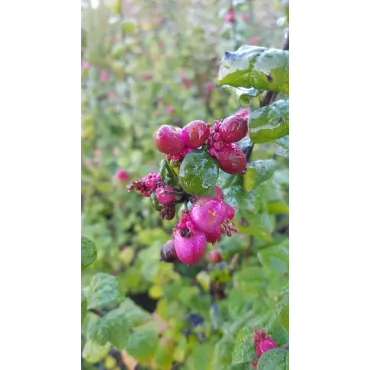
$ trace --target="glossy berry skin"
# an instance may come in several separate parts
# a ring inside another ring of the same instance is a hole
[[[175,196],[172,194],[168,194],[164,191],[174,191],[174,190],[171,186],[167,185],[165,185],[165,186],[157,188],[156,191],[156,195],[157,201],[161,204],[166,205],[174,202],[175,200]]]
[[[235,209],[228,204],[226,204],[226,219],[231,220],[234,218],[235,214]]]
[[[205,233],[206,235],[207,242],[214,244],[220,239],[222,233],[221,228],[219,225],[214,231],[207,233],[207,232]]]
[[[246,168],[247,164],[246,158],[243,152],[239,146],[235,144],[230,144],[223,147],[216,155],[216,159],[218,160],[219,166],[224,172],[234,175],[240,174],[244,172]]]
[[[168,154],[177,154],[181,152],[184,148],[184,143],[181,136],[181,130],[172,126],[166,125],[162,125],[154,135],[155,142],[158,149],[161,153]]]
[[[196,202],[191,210],[190,214],[191,220],[195,223],[196,227],[205,232],[210,233],[216,230],[224,220],[226,215],[226,203],[222,200],[217,198],[207,197],[203,197]]]
[[[244,118],[239,115],[234,115],[224,119],[221,123],[219,127],[219,133],[221,137],[225,143],[234,143],[239,141],[245,137],[248,131],[248,119]]]
[[[195,149],[201,147],[205,143],[209,136],[210,132],[210,126],[204,122],[200,120],[196,120],[187,124],[182,130],[182,137],[186,146]]]
[[[173,237],[175,246],[175,250],[179,260],[186,264],[191,265],[195,264],[201,259],[205,252],[206,248],[206,238],[205,233],[199,230],[195,230],[191,237],[186,238],[181,236],[181,230],[178,229],[174,231]]]
[[[218,263],[222,261],[222,258],[218,250],[216,249],[214,249],[210,251],[208,255],[208,260],[212,263]]]

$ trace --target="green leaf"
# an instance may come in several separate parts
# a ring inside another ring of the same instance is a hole
[[[199,149],[190,153],[186,156],[181,164],[179,172],[179,181],[185,192],[192,195],[209,195],[213,193],[213,187],[216,183],[219,172],[217,161],[211,157],[205,149]]]
[[[161,209],[162,208],[157,199],[155,191],[153,191],[150,196],[151,203],[153,207],[156,211],[160,211]]]
[[[106,324],[105,317],[96,317],[96,318],[90,321],[89,322],[87,332],[88,339],[99,345],[104,346],[108,341],[107,325]]]
[[[155,363],[157,369],[166,370],[170,370],[172,366],[174,350],[174,345],[171,339],[167,338],[162,338],[158,344],[154,358],[154,365]]]
[[[276,165],[274,159],[269,159],[265,160],[259,160],[253,161],[248,164],[246,173],[243,177],[243,182],[244,190],[248,192],[254,189],[261,183],[265,181],[271,177],[276,169]]]
[[[87,311],[87,298],[83,290],[81,288],[81,324],[82,324],[86,315]]]
[[[89,301],[88,308],[91,309],[112,309],[118,306],[120,301],[118,283],[115,277],[111,275],[103,273],[98,273],[92,278],[91,285],[89,291]]]
[[[289,93],[289,52],[278,49],[270,49],[262,47],[245,45],[241,47],[235,52],[225,52],[219,71],[218,80],[218,85],[229,85],[235,87],[252,88],[271,91]]]
[[[164,183],[173,186],[177,186],[178,184],[178,179],[176,174],[172,167],[171,167],[166,159],[163,159],[160,164],[160,176],[161,178]]]
[[[215,370],[228,370],[231,364],[232,358],[232,354],[234,343],[234,337],[231,335],[224,335],[222,339],[215,345],[214,351],[214,355],[212,369]]]
[[[263,107],[252,112],[249,121],[249,133],[251,140],[255,143],[263,143],[275,140],[283,137],[289,134],[289,101],[283,100],[279,100],[271,105]]]
[[[158,337],[156,331],[152,328],[140,327],[131,334],[129,341],[126,347],[126,351],[134,358],[139,361],[145,361],[149,360],[154,356],[156,349],[158,341]]]
[[[258,252],[257,256],[260,262],[265,269],[269,274],[274,274],[281,275],[288,272],[289,268],[289,254],[288,247],[281,245],[276,245],[264,249]]]
[[[88,266],[92,264],[96,258],[97,254],[96,248],[92,241],[82,235],[81,238],[81,271],[85,270]]]
[[[124,349],[129,339],[130,332],[129,331],[129,321],[126,316],[124,311],[120,308],[112,310],[106,314],[103,318],[106,328],[107,337],[109,342],[118,350]]]
[[[279,296],[276,308],[276,313],[278,317],[280,323],[284,330],[289,334],[289,290],[288,288],[284,290],[283,290]]]
[[[109,352],[111,346],[110,343],[106,343],[106,344],[102,346],[88,339],[86,342],[82,352],[82,356],[87,362],[94,363],[100,361],[106,357]]]
[[[132,328],[136,327],[145,323],[149,320],[150,316],[149,314],[134,303],[131,299],[127,298],[126,298],[124,302],[120,305],[120,309],[124,312],[125,316],[125,320],[126,320],[129,327]]]
[[[272,349],[265,352],[261,357],[258,362],[257,366],[257,370],[286,370],[286,362],[287,352],[288,351],[277,348],[276,349]]]
[[[249,363],[257,359],[256,352],[255,348],[257,348],[253,342],[253,332],[245,336],[245,330],[241,329],[239,332],[235,340],[232,355],[232,365],[244,363]]]
[[[244,226],[241,224],[236,224],[239,231],[245,234],[257,237],[269,242],[272,240],[271,235],[274,229],[274,217],[265,212],[258,214],[252,214],[246,211],[241,214],[245,219],[248,225],[249,226]]]
[[[288,135],[276,140],[276,142],[279,145],[275,153],[277,154],[275,155],[285,158],[289,159],[289,135]]]
[[[259,96],[262,92],[261,90],[258,90],[254,88],[245,89],[247,88],[239,87],[225,86],[225,88],[228,92],[233,93],[234,93],[237,100],[240,105],[245,106],[250,104],[251,99]]]
[[[242,236],[238,234],[233,234],[231,237],[223,238],[222,239],[219,243],[217,247],[220,253],[223,260],[228,260],[232,258],[236,253],[240,253],[244,251],[247,247],[248,245],[246,241],[245,237]]]

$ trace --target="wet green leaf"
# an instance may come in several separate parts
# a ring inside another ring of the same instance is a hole
[[[277,348],[278,349],[273,349],[269,350],[264,353],[263,354],[259,360],[257,366],[257,370],[286,370],[286,362],[287,352],[288,351]]]
[[[109,352],[111,346],[109,342],[102,346],[90,340],[87,340],[84,347],[82,352],[82,356],[87,362],[94,363],[98,362],[105,358]]]
[[[92,264],[96,258],[97,254],[96,248],[92,241],[82,235],[81,238],[81,271],[85,270],[88,266]]]
[[[81,288],[81,323],[82,325],[82,321],[83,322],[87,312],[87,298],[83,290]]]
[[[159,343],[154,357],[154,365],[155,363],[157,369],[166,370],[170,370],[172,366],[174,350],[174,345],[170,338],[162,338]]]
[[[289,290],[288,288],[284,290],[283,290],[279,296],[276,308],[276,313],[279,319],[280,323],[285,331],[289,334]]]
[[[158,337],[156,331],[152,328],[140,327],[131,334],[130,338],[126,347],[126,351],[134,358],[139,361],[146,361],[151,359],[154,355],[157,347],[158,341]]]
[[[238,333],[235,339],[232,355],[232,365],[239,364],[247,364],[257,359],[256,352],[255,348],[257,348],[253,342],[253,334],[250,329],[250,333],[246,335],[245,330],[243,329],[238,332]]]
[[[262,47],[245,45],[241,47],[235,52],[225,52],[219,71],[218,80],[218,85],[229,85],[235,87],[252,88],[271,91],[289,93],[289,52],[278,49],[270,49]]]
[[[281,275],[288,272],[289,268],[289,254],[288,247],[281,245],[275,245],[270,247],[262,249],[257,255],[260,262],[267,272],[271,274]]]
[[[178,184],[178,179],[176,174],[172,167],[171,167],[166,159],[163,159],[160,164],[160,176],[162,180],[165,184],[173,186],[177,186]]]
[[[116,349],[121,350],[125,347],[129,339],[130,332],[129,331],[129,321],[125,313],[120,307],[109,312],[102,318],[105,323],[107,336],[108,340]]]
[[[211,157],[205,149],[199,149],[190,153],[186,156],[181,164],[179,172],[179,181],[185,192],[192,195],[209,195],[213,193],[213,187],[216,183],[219,172],[217,161]]]
[[[253,161],[248,164],[246,173],[243,177],[243,184],[244,190],[248,192],[256,188],[260,184],[270,178],[273,174],[276,168],[275,160],[270,159],[265,160],[259,160]]]
[[[89,299],[88,308],[91,309],[112,309],[118,306],[120,301],[118,283],[115,277],[111,275],[103,273],[97,273],[92,279],[90,288],[89,293]]]
[[[279,100],[271,105],[260,108],[252,112],[249,121],[249,132],[251,140],[255,143],[263,143],[275,140],[283,137],[289,134],[289,101]]]
[[[156,211],[158,211],[162,208],[157,199],[155,191],[153,191],[150,196],[151,203],[153,207]]]
[[[278,145],[278,147],[276,151],[276,155],[277,155],[284,158],[289,158],[289,135],[287,135],[275,141]]]
[[[224,335],[222,339],[215,344],[214,353],[213,364],[212,369],[217,370],[228,370],[231,364],[232,360],[232,354],[234,343],[234,337],[231,335]]]
[[[132,328],[140,325],[148,321],[150,317],[148,313],[135,304],[131,299],[127,298],[126,298],[124,302],[120,305],[120,310],[122,310],[125,314],[125,319],[127,322],[129,327]]]

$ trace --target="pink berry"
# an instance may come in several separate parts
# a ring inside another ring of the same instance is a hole
[[[216,198],[223,199],[224,197],[222,189],[216,185],[214,185],[214,195]]]
[[[214,249],[210,251],[208,255],[208,260],[212,263],[218,263],[222,261],[222,258],[218,250],[216,249]]]
[[[241,109],[234,114],[240,116],[244,118],[249,118],[251,112],[249,108],[243,108],[245,109]]]
[[[100,77],[99,78],[101,83],[103,83],[107,82],[109,78],[109,74],[107,72],[103,71],[100,73]]]
[[[120,181],[128,181],[129,179],[129,177],[125,171],[121,169],[119,169],[116,174],[116,178]]]
[[[206,238],[207,242],[214,244],[220,239],[222,232],[221,228],[219,225],[214,231],[207,233],[206,231]]]
[[[168,114],[169,115],[173,115],[174,113],[174,108],[170,105],[168,106],[166,106],[166,110]]]
[[[219,132],[224,142],[228,143],[232,143],[237,142],[244,138],[248,131],[248,119],[244,119],[244,118],[238,115],[234,115],[229,117],[228,117],[223,120],[220,125]]]
[[[212,83],[211,82],[207,82],[206,84],[205,82],[205,89],[207,94],[210,94],[213,90],[214,87]]]
[[[240,147],[235,144],[230,144],[224,146],[216,155],[216,159],[218,160],[219,166],[224,172],[234,175],[243,173],[245,171],[247,164],[246,158],[243,152]]]
[[[179,260],[186,264],[191,265],[197,263],[201,259],[205,252],[207,243],[205,233],[199,230],[195,230],[192,236],[186,238],[181,235],[181,230],[177,229],[174,233],[175,250]]]
[[[224,221],[226,214],[226,209],[225,202],[221,199],[209,197],[203,197],[196,202],[190,212],[190,216],[195,225],[201,230],[208,233],[215,231],[220,225]]]
[[[255,328],[255,334],[253,340],[254,344],[256,344],[256,353],[257,357],[261,357],[263,353],[271,349],[278,348],[277,344],[274,341],[271,336],[267,336],[265,331],[263,330],[259,330]]]
[[[225,17],[225,21],[228,23],[230,23],[234,22],[235,18],[235,11],[232,9],[230,9],[226,15]]]
[[[152,74],[149,72],[144,72],[143,74],[143,78],[146,80],[150,80],[152,78]]]
[[[156,145],[159,151],[165,154],[179,154],[184,148],[184,143],[181,137],[181,130],[169,125],[162,125],[155,134],[154,137]]]
[[[210,126],[204,122],[200,120],[196,120],[187,124],[182,130],[182,137],[186,146],[194,149],[198,148],[204,144],[208,138],[210,133]]]
[[[166,185],[165,186],[157,188],[156,191],[156,197],[159,203],[166,205],[174,202],[175,198],[176,197],[172,194],[168,194],[164,191],[173,191],[175,190],[171,187],[172,186]]]
[[[181,80],[183,86],[188,89],[190,88],[192,84],[191,85],[191,81],[184,77],[182,77]]]
[[[235,209],[228,204],[226,202],[226,219],[231,220],[234,218],[235,214]]]

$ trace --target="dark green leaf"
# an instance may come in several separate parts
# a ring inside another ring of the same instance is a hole
[[[150,360],[154,356],[156,349],[158,341],[158,337],[156,331],[152,328],[140,327],[132,333],[127,344],[126,349],[127,352],[138,361],[145,361]]]
[[[232,360],[232,354],[234,343],[234,337],[231,335],[224,335],[222,339],[215,344],[212,370],[228,370],[231,364]]]
[[[243,182],[244,190],[248,192],[254,189],[261,183],[265,181],[270,178],[273,174],[276,167],[274,159],[268,159],[266,160],[259,160],[253,161],[248,164],[246,173],[243,177]]]
[[[87,298],[83,290],[81,288],[81,323],[82,325],[82,321],[83,322],[87,312]]]
[[[88,309],[101,309],[103,308],[110,309],[116,308],[119,304],[119,300],[120,302],[118,283],[115,277],[111,275],[103,273],[97,273],[92,279],[90,288],[89,293],[89,300]]]
[[[106,357],[109,352],[111,346],[110,343],[106,343],[106,344],[102,346],[88,339],[85,344],[85,345],[83,349],[82,356],[87,362],[94,363],[100,361]]]
[[[280,323],[285,331],[289,334],[289,290],[288,288],[284,290],[283,290],[279,296],[276,308],[276,313],[279,319]]]
[[[267,90],[277,92],[289,93],[289,52],[278,49],[269,49],[262,47],[245,45],[241,47],[235,52],[225,52],[219,72],[218,81],[218,85],[229,85],[234,87],[253,88],[261,90]]]
[[[211,157],[205,149],[199,149],[190,153],[186,156],[181,164],[179,172],[179,181],[185,192],[192,195],[209,195],[213,193],[213,187],[216,183],[219,172],[217,161]]]
[[[288,351],[277,348],[276,349],[272,349],[265,352],[258,361],[257,370],[286,370],[286,362],[287,352]]]
[[[157,199],[155,191],[153,191],[150,196],[151,203],[153,207],[156,211],[158,211],[162,208]]]
[[[178,179],[176,174],[172,167],[171,167],[166,159],[163,159],[160,164],[160,176],[161,178],[164,183],[173,186],[177,186],[178,184]]]
[[[263,143],[275,140],[283,137],[289,134],[289,101],[279,100],[271,105],[263,107],[252,112],[250,116],[249,125],[249,133],[251,140],[255,143]]]
[[[96,248],[92,241],[82,235],[81,238],[81,271],[85,270],[88,266],[92,264],[96,258],[97,253]]]

